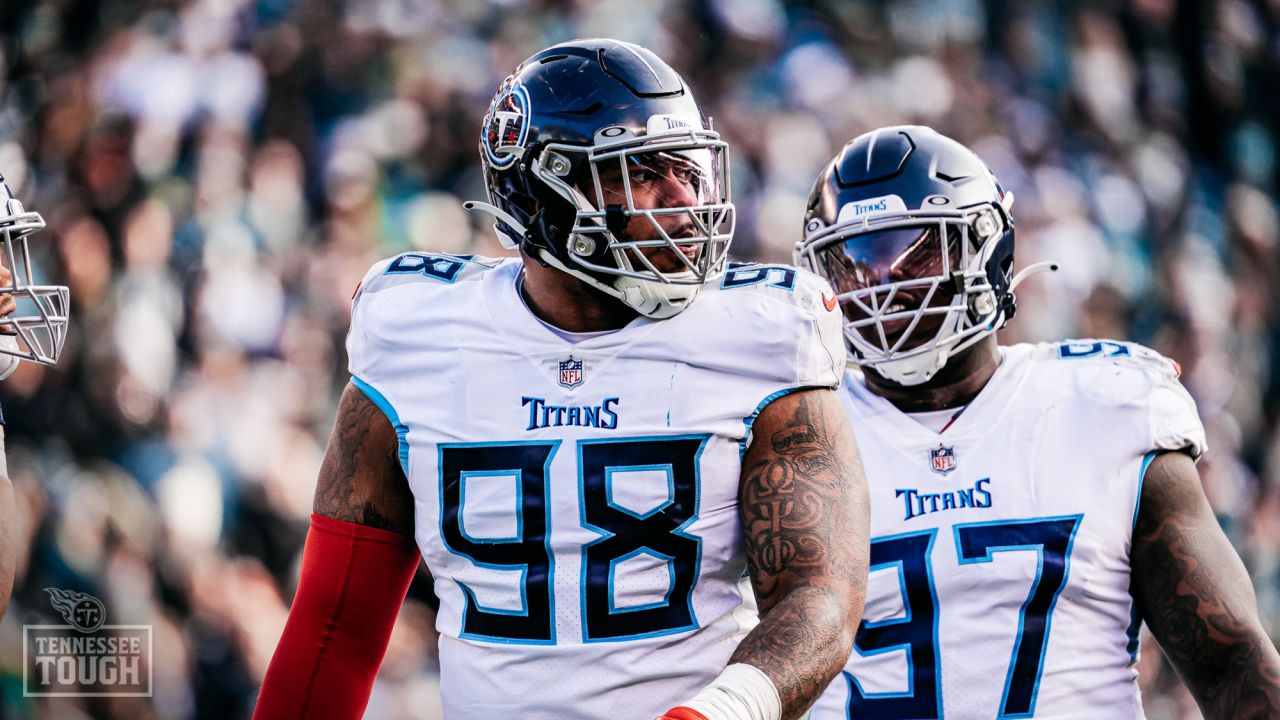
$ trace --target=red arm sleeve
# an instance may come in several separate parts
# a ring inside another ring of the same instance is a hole
[[[396,618],[419,561],[419,551],[410,536],[313,514],[304,550],[300,581],[283,633],[266,674],[254,715],[255,720],[330,719],[361,718]]]

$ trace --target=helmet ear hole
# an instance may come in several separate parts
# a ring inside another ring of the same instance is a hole
[[[546,249],[565,246],[573,227],[575,213],[565,200],[555,197],[539,203],[539,208],[531,220],[526,235],[523,240],[525,244]]]

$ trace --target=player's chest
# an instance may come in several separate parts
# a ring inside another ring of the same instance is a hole
[[[1044,425],[1031,416],[1020,421],[952,435],[923,433],[905,437],[861,428],[857,433],[872,502],[872,536],[889,535],[965,524],[1092,513],[1122,512],[1132,504],[1126,466],[1141,459],[1095,436],[1091,442],[1083,429],[1077,438],[1046,433]]]
[[[552,551],[573,552],[600,537],[599,527],[611,532],[646,532],[659,521],[675,527],[719,522],[735,513],[741,449],[748,427],[744,423],[767,388],[741,387],[730,377],[679,362],[569,350],[534,355],[499,352],[491,348],[483,352],[458,351],[450,368],[415,386],[400,411],[408,475],[418,506],[418,523],[444,529],[428,535],[428,556],[448,543],[473,550],[472,545],[508,552],[515,542],[549,543]]]
[[[1128,548],[1142,459],[1129,437],[1111,434],[1065,407],[1037,401],[968,425],[962,423],[939,435],[918,430],[883,414],[853,420],[868,477],[872,509],[871,565],[862,627],[847,671],[857,680],[846,699],[859,717],[940,717],[942,695],[964,696],[970,707],[989,706],[993,717],[1000,702],[1008,716],[1030,716],[1053,638],[1071,638],[1071,628],[1081,624],[1122,636],[1129,619]]]
[[[912,585],[901,573],[912,567],[936,589],[963,592],[982,587],[990,598],[998,587],[1008,587],[1011,602],[1025,601],[1028,585],[1048,570],[1074,568],[1081,580],[1127,567],[1125,561],[1142,458],[1103,441],[1086,442],[1087,432],[1075,438],[1044,430],[1054,425],[1035,421],[1037,416],[1028,416],[992,427],[990,432],[966,432],[948,438],[946,433],[889,443],[880,433],[858,433],[870,491],[872,510],[872,562],[878,567],[896,567],[897,580]],[[891,593],[896,595],[898,582],[892,582]]]
[[[674,359],[651,357],[649,353],[623,354],[571,349],[533,353],[492,348],[452,350],[428,372],[416,377],[406,375],[399,394],[406,399],[397,409],[413,446],[462,441],[563,439],[577,436],[620,437],[670,433],[707,432],[731,435],[742,432],[742,419],[753,411],[757,393],[768,392],[729,374],[694,366]]]

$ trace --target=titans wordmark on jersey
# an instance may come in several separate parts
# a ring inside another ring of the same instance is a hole
[[[356,295],[348,344],[352,381],[383,409],[401,437],[401,459],[415,498],[416,538],[436,582],[444,707],[448,717],[593,718],[654,716],[695,693],[722,670],[736,645],[756,622],[755,603],[742,582],[745,566],[737,502],[740,467],[755,416],[770,400],[798,388],[838,386],[845,361],[839,319],[821,299],[830,289],[816,277],[786,266],[734,266],[681,314],[660,322],[641,317],[617,332],[570,344],[531,316],[518,294],[519,261],[411,253],[374,265]]]
[[[868,390],[859,375],[851,372],[842,391],[867,471],[872,501],[872,551],[867,605],[851,659],[813,710],[812,720],[842,718],[1142,718],[1136,680],[1137,622],[1129,589],[1129,551],[1142,477],[1154,452],[1183,449],[1198,457],[1204,450],[1204,434],[1191,399],[1178,382],[1174,363],[1135,344],[1090,340],[1002,348],[1003,362],[986,388],[944,434],[935,434]]]

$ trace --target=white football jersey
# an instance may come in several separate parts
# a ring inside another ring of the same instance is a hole
[[[732,265],[721,279],[704,287],[689,308],[669,320],[638,319],[616,332],[569,343],[530,314],[519,294],[520,260],[409,253],[375,264],[356,294],[348,343],[352,381],[383,409],[400,435],[402,463],[414,496],[417,542],[436,582],[443,704],[448,718],[651,718],[693,695],[721,671],[741,639],[758,620],[749,587],[742,583],[746,565],[737,501],[741,463],[755,415],[772,399],[799,388],[838,386],[844,367],[844,346],[833,294],[818,277],[787,266]]]
[[[1176,365],[1153,351],[1132,343],[1088,340],[1001,348],[1003,361],[986,388],[941,435],[928,429],[868,390],[859,373],[849,372],[842,392],[867,470],[872,509],[872,551],[867,603],[851,659],[812,711],[813,720],[845,719],[1139,718],[1143,717],[1136,677],[1138,619],[1130,593],[1130,547],[1143,475],[1156,450],[1186,450],[1197,457],[1205,450],[1204,433],[1192,400],[1177,380]]]

